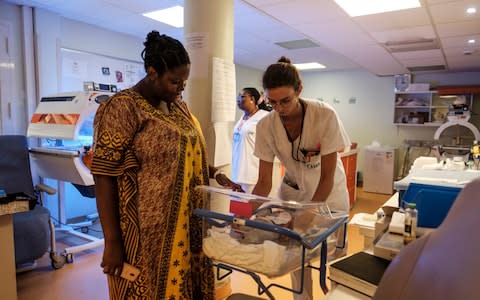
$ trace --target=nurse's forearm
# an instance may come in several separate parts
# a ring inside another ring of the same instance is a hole
[[[324,178],[323,175],[320,179],[319,183],[315,192],[312,198],[312,202],[325,202],[330,194],[333,188],[333,176],[329,176],[326,178]]]
[[[271,190],[271,182],[269,186],[268,183],[258,182],[257,183],[252,192],[252,194],[258,195],[260,196],[267,197],[269,194]]]
[[[260,159],[259,164],[259,173],[257,183],[254,188],[252,192],[252,194],[253,194],[266,197],[267,196],[268,196],[271,190],[272,186],[272,184],[273,162],[268,162]]]
[[[315,202],[325,202],[330,194],[333,188],[334,184],[334,177],[336,168],[337,160],[337,153],[333,151],[333,153],[322,155],[321,160],[321,175],[315,192],[311,200]]]

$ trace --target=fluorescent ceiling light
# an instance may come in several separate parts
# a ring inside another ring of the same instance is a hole
[[[311,62],[313,63],[306,63],[294,64],[295,67],[299,70],[305,70],[320,69],[327,68],[323,65],[318,63]]]
[[[466,10],[466,11],[468,14],[472,14],[476,13],[476,8],[475,7],[471,7]]]
[[[469,39],[468,42],[470,44],[474,44],[476,42],[475,39]]]
[[[421,7],[420,0],[366,0],[362,1],[356,0],[336,0],[334,1],[352,17],[358,16],[374,14],[400,10],[412,8],[416,8]]]
[[[144,16],[169,25],[173,26],[177,28],[182,28],[184,25],[184,10],[182,6],[175,6],[166,9],[145,13],[142,15]]]

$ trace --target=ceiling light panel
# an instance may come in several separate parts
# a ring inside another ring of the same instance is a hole
[[[155,20],[172,26],[178,28],[182,28],[184,25],[184,11],[182,6],[175,6],[169,8],[155,11],[142,14],[144,16]]]
[[[466,10],[467,14],[475,14],[477,11],[475,7],[470,7]]]
[[[353,0],[335,0],[336,3],[343,9],[352,17],[375,14],[401,10],[421,7],[420,0],[400,0],[402,1],[394,0],[367,0],[363,1]]]
[[[311,62],[309,63],[304,63],[294,64],[295,67],[299,70],[309,70],[318,69],[322,69],[327,68],[323,65],[315,62]]]

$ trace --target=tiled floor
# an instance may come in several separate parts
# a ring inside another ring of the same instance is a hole
[[[38,266],[35,270],[17,275],[18,300],[91,300],[108,300],[108,295],[106,279],[99,266],[103,249],[87,250],[80,254],[75,254],[74,263],[66,265],[58,270],[52,270],[48,254],[38,261]],[[351,215],[360,212],[374,213],[391,195],[366,193],[359,189],[357,193],[357,202],[351,211]],[[257,286],[250,277],[234,272],[231,279],[231,287],[234,294],[239,292],[251,295],[257,295]],[[360,251],[363,246],[363,238],[358,233],[357,228],[351,226],[348,230],[349,247],[348,253]],[[272,292],[277,299],[287,300],[292,299],[291,293],[273,288]],[[288,275],[275,279],[275,283],[290,286],[290,279]],[[319,286],[314,283],[314,288],[315,300],[324,298]],[[318,273],[314,271],[314,282],[318,282]]]

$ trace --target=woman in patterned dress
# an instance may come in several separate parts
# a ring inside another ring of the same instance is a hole
[[[203,198],[193,190],[198,185],[208,184],[209,178],[215,178],[219,184],[236,188],[240,187],[214,168],[208,166],[205,142],[198,122],[181,98],[189,74],[190,62],[188,54],[181,42],[152,30],[147,36],[142,54],[147,75],[133,87],[120,92],[101,104],[96,114],[94,124],[94,155],[91,171],[95,179],[97,206],[105,239],[105,246],[101,266],[108,279],[110,299],[184,299],[214,299],[214,279],[212,270],[202,252],[202,231],[201,220],[192,214],[194,208],[203,207]],[[140,276],[134,281],[128,281],[120,277],[124,261],[140,270]]]

